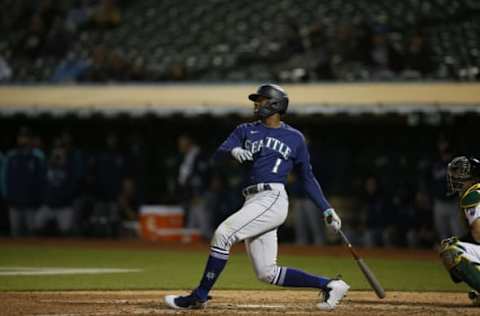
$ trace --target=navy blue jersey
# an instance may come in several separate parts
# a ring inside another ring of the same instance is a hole
[[[267,183],[281,183],[286,184],[288,174],[293,168],[297,169],[301,177],[306,191],[309,196],[321,210],[325,210],[331,207],[324,195],[318,182],[313,174],[308,149],[303,134],[299,131],[288,125],[282,122],[280,128],[271,128],[258,121],[239,125],[222,144],[218,149],[215,156],[223,156],[230,153],[233,148],[240,147],[250,151],[253,155],[253,161],[244,163],[249,166],[248,184]]]

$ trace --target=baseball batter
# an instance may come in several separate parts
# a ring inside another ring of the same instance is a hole
[[[472,157],[461,156],[453,159],[448,166],[448,178],[449,194],[459,193],[459,205],[469,227],[469,231],[466,236],[459,238],[453,237],[441,241],[440,256],[454,283],[466,282],[473,290],[469,292],[469,297],[474,305],[480,306],[480,298],[479,294],[480,290],[480,160]]]
[[[246,249],[258,279],[264,282],[280,286],[317,288],[325,292],[324,301],[317,304],[318,308],[329,310],[334,309],[350,288],[343,280],[313,275],[290,267],[277,266],[277,229],[286,220],[288,209],[288,197],[284,187],[289,172],[295,167],[303,180],[305,190],[316,205],[323,212],[326,224],[337,232],[341,227],[341,220],[325,197],[312,171],[307,147],[302,133],[281,121],[281,115],[285,114],[289,101],[287,94],[279,85],[265,84],[259,87],[256,93],[249,95],[249,99],[254,102],[254,113],[261,120],[239,125],[215,152],[215,159],[225,156],[230,156],[249,167],[249,184],[243,191],[245,201],[242,208],[225,220],[216,230],[211,242],[210,254],[200,284],[187,296],[167,295],[164,300],[169,307],[177,309],[193,309],[205,307],[209,298],[208,294],[227,262],[232,245],[245,240]]]

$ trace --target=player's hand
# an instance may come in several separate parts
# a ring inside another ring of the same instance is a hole
[[[251,152],[240,147],[235,147],[237,148],[232,149],[231,153],[234,158],[239,162],[242,163],[248,160],[251,161],[253,160],[253,157]]]
[[[453,236],[452,237],[445,239],[444,238],[441,242],[441,248],[439,249],[444,249],[450,247],[448,246],[454,245],[459,241],[458,238],[459,237]]]
[[[330,209],[325,210],[323,214],[324,214],[325,225],[329,227],[335,231],[336,232],[338,232],[341,228],[341,220],[339,216],[338,216],[333,208],[328,208]]]

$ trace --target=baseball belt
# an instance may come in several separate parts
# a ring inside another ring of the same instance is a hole
[[[247,187],[242,190],[242,194],[246,197],[246,196],[258,193],[263,191],[272,190],[272,188],[270,184],[260,183],[261,184],[252,185]]]

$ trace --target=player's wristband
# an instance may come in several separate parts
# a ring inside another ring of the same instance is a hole
[[[335,214],[335,210],[333,208],[329,208],[325,210],[324,211],[323,213],[325,217],[329,216],[333,216],[331,215]]]

